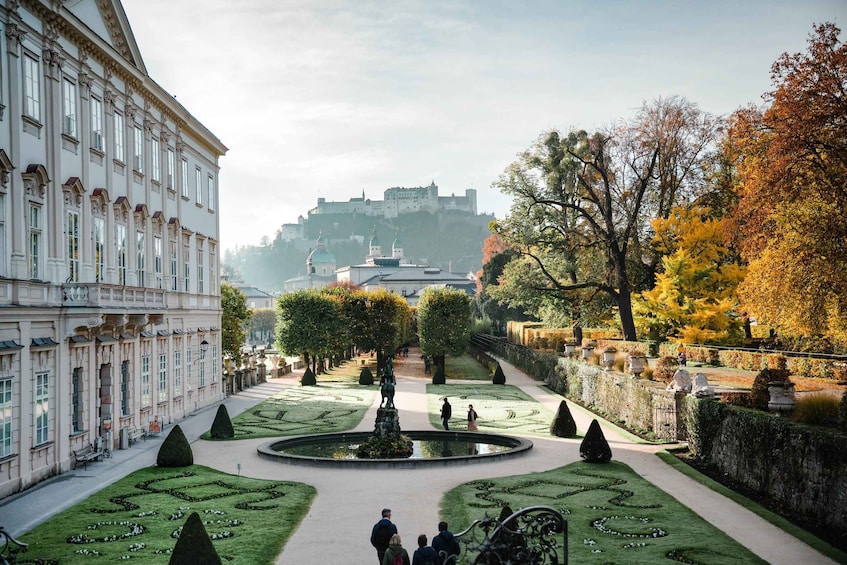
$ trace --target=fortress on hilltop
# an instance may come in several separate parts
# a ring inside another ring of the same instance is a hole
[[[408,188],[404,187],[393,187],[384,191],[384,201],[367,199],[363,190],[361,198],[352,198],[346,202],[329,202],[324,198],[318,198],[317,206],[309,211],[309,215],[342,214],[356,213],[387,218],[395,218],[402,214],[421,212],[437,213],[451,211],[459,211],[473,215],[477,215],[476,189],[467,189],[464,196],[438,196],[438,186],[433,182],[429,186]]]

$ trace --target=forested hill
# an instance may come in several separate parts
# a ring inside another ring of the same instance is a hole
[[[323,234],[328,250],[334,254],[337,267],[363,263],[368,252],[370,239],[375,227],[383,255],[390,256],[392,245],[398,233],[405,257],[412,263],[424,264],[462,274],[481,269],[483,241],[490,235],[488,224],[495,219],[491,214],[472,215],[462,212],[443,212],[439,214],[416,212],[389,219],[354,213],[310,215],[304,224],[304,240],[283,241],[279,231],[274,240],[265,245],[249,246],[226,252],[224,259],[224,274],[233,276],[265,290],[282,290],[284,280],[306,273],[306,257],[319,235]],[[363,242],[351,239],[351,235],[364,236]]]

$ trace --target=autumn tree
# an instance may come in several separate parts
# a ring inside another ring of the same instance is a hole
[[[674,208],[667,219],[657,218],[650,222],[655,232],[653,246],[662,256],[662,269],[653,288],[633,297],[633,309],[638,329],[657,340],[674,337],[688,343],[730,343],[738,341],[741,337],[738,317],[732,314],[737,310],[736,288],[744,275],[744,269],[736,262],[734,252],[725,245],[727,220],[711,218],[707,209],[694,206]]]
[[[582,305],[604,294],[616,308],[624,338],[635,340],[636,334],[631,305],[631,292],[652,281],[653,264],[643,260],[650,255],[642,241],[649,235],[647,220],[667,213],[675,205],[694,197],[701,183],[700,168],[716,132],[717,122],[684,98],[672,97],[645,104],[635,118],[591,135],[583,131],[571,131],[565,137],[554,131],[543,134],[534,146],[520,155],[494,185],[514,197],[509,217],[496,226],[501,236],[528,261],[528,268],[539,271],[533,290],[539,294],[555,295],[568,302],[575,318],[581,315]]]
[[[731,133],[739,151],[737,170],[739,201],[733,218],[742,234],[742,254],[749,262],[748,275],[738,291],[746,307],[761,320],[784,335],[804,338],[822,336],[847,344],[847,252],[847,222],[843,221],[847,199],[847,46],[839,39],[840,29],[831,23],[814,26],[806,52],[782,55],[771,67],[772,91],[765,96],[769,106],[764,109],[746,108],[734,114]]]
[[[470,344],[470,299],[465,292],[452,288],[426,287],[417,307],[418,331],[422,353],[433,357],[436,367],[445,368],[444,359],[447,354],[458,356],[466,352]]]
[[[240,359],[241,349],[245,343],[246,335],[245,326],[252,316],[247,306],[247,300],[244,293],[224,281],[221,285],[221,304],[222,312],[221,316],[222,334],[222,350],[225,355],[235,359]]]

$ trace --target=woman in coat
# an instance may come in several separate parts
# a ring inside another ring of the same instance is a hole
[[[478,431],[476,423],[478,416],[474,409],[472,404],[469,404],[468,407],[467,422],[468,420],[468,431]]]
[[[394,565],[396,555],[402,558],[404,565],[411,565],[410,559],[406,549],[403,548],[401,544],[401,537],[397,534],[393,534],[389,541],[389,546],[383,558],[382,565]]]

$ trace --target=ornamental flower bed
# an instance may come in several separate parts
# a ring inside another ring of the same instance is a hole
[[[75,506],[62,512],[20,538],[30,545],[25,557],[29,560],[43,559],[67,563],[102,563],[129,560],[133,563],[161,564],[172,551],[187,516],[197,511],[223,562],[237,564],[271,563],[306,512],[315,492],[309,485],[284,481],[267,481],[229,475],[200,465],[179,469],[147,468],[134,473]]]

